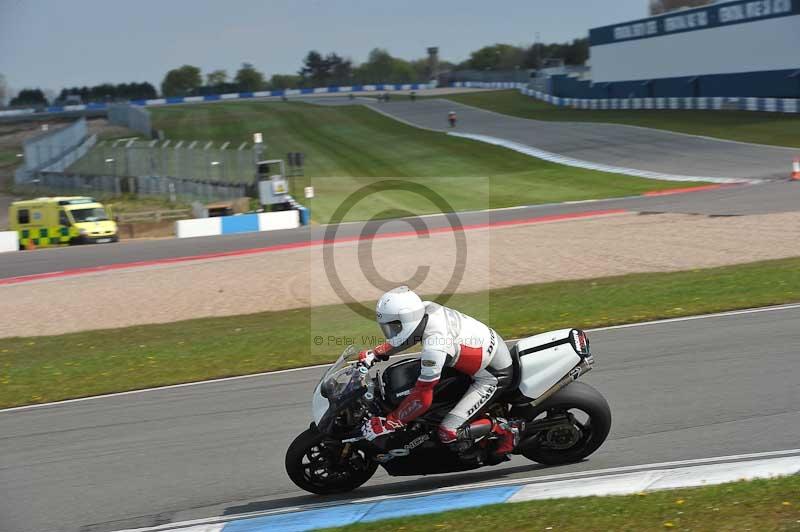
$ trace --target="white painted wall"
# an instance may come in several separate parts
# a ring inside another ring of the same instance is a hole
[[[17,251],[19,250],[19,246],[18,233],[15,231],[4,231],[0,233],[0,253],[6,252]]]
[[[178,238],[185,238],[205,236],[213,236],[221,234],[221,217],[215,217],[213,218],[204,218],[185,220],[180,220],[176,222],[176,234]]]
[[[738,73],[773,70],[800,69],[800,15],[795,15],[667,35],[594,46],[589,50],[592,67],[592,81],[597,82],[622,81],[700,75]]]
[[[291,210],[289,211],[285,211],[265,213],[258,214],[259,224],[259,230],[262,231],[286,229],[292,229],[300,226],[300,221],[299,212],[296,210]]]

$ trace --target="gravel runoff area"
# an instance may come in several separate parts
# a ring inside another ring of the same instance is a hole
[[[241,256],[103,272],[0,286],[0,337],[46,335],[206,317],[231,315],[339,303],[342,299],[330,284],[321,246]],[[638,272],[673,271],[710,267],[800,255],[800,212],[733,217],[709,217],[700,215],[623,213],[587,219],[471,230],[464,233],[467,253],[458,292],[472,292],[523,284],[617,275]],[[438,294],[449,284],[456,265],[456,241],[453,233],[437,233],[424,238],[413,236],[333,245],[333,263],[351,296],[358,300],[376,299],[382,289],[416,275],[425,279],[417,290],[427,294]],[[378,278],[370,266],[370,257],[375,257],[373,270],[387,281],[370,281]]]

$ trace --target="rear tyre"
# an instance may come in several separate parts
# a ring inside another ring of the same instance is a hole
[[[345,450],[345,444],[338,441],[329,439],[314,428],[310,428],[299,435],[290,445],[285,458],[285,465],[288,476],[297,486],[306,491],[322,495],[342,493],[352,491],[370,479],[376,471],[378,464],[366,456],[364,452],[351,445]]]
[[[585,458],[597,450],[607,437],[611,426],[611,415],[610,408],[606,400],[596,389],[585,383],[576,381],[563,388],[543,404],[540,411],[547,417],[537,417],[536,422],[545,419],[565,419],[561,425],[526,438],[521,442],[521,452],[526,458],[547,465],[558,465],[576,462]]]

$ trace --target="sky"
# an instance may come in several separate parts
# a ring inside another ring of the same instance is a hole
[[[63,87],[150,80],[157,88],[168,69],[191,63],[205,72],[225,68],[231,76],[243,62],[250,62],[267,75],[297,72],[307,51],[315,49],[325,53],[334,51],[359,63],[376,47],[386,48],[393,55],[410,60],[425,56],[427,46],[439,46],[441,58],[455,62],[466,59],[471,51],[492,43],[532,44],[538,31],[542,42],[563,42],[587,36],[589,28],[647,16],[648,0],[439,0],[388,2],[377,0],[138,0],[131,2],[116,0],[0,0],[0,71],[11,88],[37,87],[58,91]]]

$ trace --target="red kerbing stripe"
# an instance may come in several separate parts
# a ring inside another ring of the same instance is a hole
[[[483,349],[480,347],[474,347],[461,345],[458,359],[454,367],[457,370],[468,375],[473,375],[479,371],[481,366]]]
[[[642,194],[644,196],[658,196],[678,194],[714,190],[739,186],[741,184],[734,183],[732,184],[717,184],[683,188],[679,188],[664,190],[649,191]]]
[[[362,236],[342,237],[331,240],[324,239],[273,245],[264,247],[171,258],[78,268],[69,270],[36,274],[0,279],[0,286],[22,283],[32,281],[117,270],[194,261],[250,255],[271,252],[366,240],[373,240],[414,236],[451,232],[456,232],[450,225],[439,228],[435,228],[425,231],[409,231]],[[550,215],[530,218],[465,225],[457,230],[470,230],[521,225],[526,225],[625,213],[625,209],[612,209],[577,213]]]

